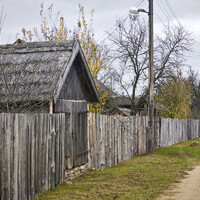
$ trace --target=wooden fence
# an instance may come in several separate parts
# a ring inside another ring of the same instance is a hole
[[[147,117],[129,117],[115,116],[101,115],[89,113],[88,116],[88,145],[89,153],[88,155],[89,167],[101,169],[106,168],[113,166],[122,161],[132,158],[133,156],[145,154],[146,152],[146,135],[148,119]],[[167,119],[163,119],[155,118],[154,137],[154,148],[169,146],[192,139],[200,137],[200,120]]]
[[[81,113],[71,113],[70,115],[66,115],[66,125],[64,126],[69,127],[66,129],[65,136],[65,167],[66,169],[70,169],[76,167],[76,166],[80,166],[88,162],[88,143],[87,118],[87,114],[88,113],[85,112]]]
[[[57,185],[64,179],[64,146],[65,124],[65,115],[63,114],[52,115],[44,114],[29,115],[17,114],[0,114],[0,188],[0,200],[22,200],[35,198],[37,194]]]
[[[200,120],[196,120],[186,119],[188,120],[180,119],[161,119],[160,130],[158,139],[159,141],[158,146],[163,147],[168,146],[196,138],[200,137]]]
[[[89,151],[88,158],[90,167],[95,168],[101,169],[110,167],[115,165],[118,163],[128,159],[134,156],[139,155],[146,153],[146,135],[147,117],[127,117],[117,116],[101,115],[89,113],[88,118],[88,145]]]
[[[64,179],[64,170],[79,166],[88,162],[90,167],[101,169],[113,166],[134,156],[141,155],[146,153],[146,129],[148,121],[147,117],[130,117],[101,115],[90,113],[88,114],[84,113],[62,114],[57,114],[53,115],[45,114],[0,114],[0,200],[23,200],[36,198],[37,194],[57,185]],[[200,120],[161,119],[155,118],[155,136],[154,140],[155,148],[159,147],[168,146],[195,138],[200,137]]]

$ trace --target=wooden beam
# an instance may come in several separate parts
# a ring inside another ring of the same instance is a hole
[[[53,100],[50,100],[49,105],[49,113],[52,114],[53,114]]]

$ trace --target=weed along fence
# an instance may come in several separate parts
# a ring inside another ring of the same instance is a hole
[[[57,185],[64,180],[64,147],[65,125],[65,115],[63,114],[52,115],[44,114],[29,115],[17,114],[0,114],[0,200],[23,200],[35,198],[37,194]]]
[[[67,170],[83,164],[89,163],[89,167],[100,169],[107,168],[138,155],[146,154],[146,129],[148,122],[147,117],[128,117],[104,115],[82,112],[84,113],[58,114],[0,114],[0,200],[20,200],[33,199],[40,193],[48,189],[57,185],[64,180],[65,169]],[[154,140],[155,148],[160,147],[169,146],[180,142],[189,140],[200,136],[200,120],[159,119],[155,119],[155,136]]]

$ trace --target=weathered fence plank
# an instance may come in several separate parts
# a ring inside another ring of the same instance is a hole
[[[116,115],[114,118],[114,164],[115,166],[118,162],[118,133],[117,135],[118,121]]]

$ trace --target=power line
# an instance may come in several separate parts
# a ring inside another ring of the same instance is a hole
[[[97,39],[97,42],[106,35],[107,35],[107,37],[106,37],[99,43],[101,44],[108,38],[117,30],[118,27],[117,28],[114,28],[115,26],[113,26],[113,28],[111,28],[112,31],[111,32],[108,36],[105,32],[102,37],[102,36],[99,39]],[[127,19],[129,17],[129,15],[127,16],[128,12],[126,12],[126,14],[122,17],[123,20],[122,21],[121,24],[123,24]],[[138,7],[139,6],[143,3],[144,0],[139,0],[134,6]],[[125,19],[123,19],[124,17],[126,17]],[[112,30],[114,28],[114,30]]]
[[[104,33],[103,36],[100,37],[99,39],[96,40],[97,42],[102,39],[101,38],[103,38],[106,35],[107,37],[105,38],[100,42],[100,44],[103,43],[108,37],[114,33],[114,31],[116,31],[117,28],[114,28],[114,25],[113,28],[111,28],[112,32],[107,36],[107,33]],[[122,17],[123,21],[121,22],[121,24],[125,22],[127,18],[128,18],[127,13]],[[123,19],[125,16],[127,17],[125,19]],[[114,28],[114,29],[113,28]],[[113,29],[113,30],[112,29]]]
[[[179,25],[180,24],[181,24],[176,15],[170,4],[171,3],[167,0],[165,0],[165,2],[173,16]]]
[[[165,6],[164,3],[163,4],[162,0],[158,2],[157,0],[156,1],[157,5],[158,5],[163,12],[163,13],[167,18],[170,24],[171,23],[174,27],[176,24],[176,22],[179,26],[181,24],[176,15],[170,4],[169,0],[165,0]],[[167,7],[169,9],[166,9],[166,5]]]
[[[168,11],[165,7],[165,6],[162,1],[162,0],[160,2],[163,7],[165,11],[169,17],[173,25],[175,26],[173,18],[173,15],[171,18],[170,11],[168,13]],[[176,22],[176,19],[175,20]]]
[[[101,44],[115,32],[118,28],[119,27],[115,28],[112,32],[108,34],[106,38],[103,40],[102,40],[100,44]],[[120,23],[121,25],[124,24],[127,19],[128,19],[129,15]]]
[[[156,0],[155,0],[157,4],[160,8],[167,19],[170,24],[171,22],[171,25],[175,26],[174,22],[173,21],[173,20],[170,15],[166,9],[164,4],[163,4],[161,0],[160,3]],[[101,44],[115,32],[118,29],[113,27],[115,27],[114,25],[111,29],[111,31],[107,36],[107,33],[104,33],[100,38],[96,40],[97,42],[101,40],[101,41],[100,44]],[[173,17],[178,24],[180,24],[180,22],[177,17],[171,6],[169,1],[167,0],[165,0],[165,4],[166,4]],[[128,18],[127,13],[128,15],[128,11],[122,18],[123,19],[121,23],[121,24],[125,23],[125,22]],[[161,18],[155,10],[154,11],[155,13],[158,18],[163,25],[165,25],[165,24]],[[134,6],[138,7],[139,6],[143,3],[144,0],[139,0]],[[101,39],[103,38],[105,39],[103,39],[102,41]],[[105,38],[104,37],[105,36],[106,36]]]
[[[164,26],[165,24],[156,11],[154,9],[154,13],[155,13],[157,17]]]
[[[175,23],[174,25],[173,21],[166,10],[163,4],[162,5],[161,7],[160,2],[159,4],[157,0],[156,1],[157,5],[159,6],[163,13],[166,17],[167,18],[169,23],[171,23],[174,27]],[[162,2],[161,1],[161,3],[162,3]],[[162,8],[162,6],[163,6],[163,7]]]
[[[143,2],[145,0],[140,0],[136,3],[136,7],[140,6]]]

